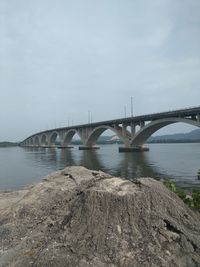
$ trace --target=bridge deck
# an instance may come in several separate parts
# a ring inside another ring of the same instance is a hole
[[[176,110],[164,112],[148,114],[144,115],[130,117],[117,119],[104,121],[97,122],[86,124],[77,125],[66,127],[57,128],[43,131],[41,132],[36,133],[30,136],[26,139],[24,141],[36,135],[50,132],[55,131],[60,131],[65,130],[85,128],[92,127],[96,127],[104,125],[109,125],[122,124],[122,123],[126,124],[142,122],[155,120],[158,119],[173,117],[187,117],[194,116],[200,113],[200,106],[196,107],[194,107],[183,109]]]

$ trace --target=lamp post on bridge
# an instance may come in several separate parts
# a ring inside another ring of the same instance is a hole
[[[131,117],[133,117],[133,97],[131,95]]]
[[[126,119],[126,106],[124,106],[124,116]]]
[[[88,124],[92,123],[92,115],[91,111],[88,110]]]

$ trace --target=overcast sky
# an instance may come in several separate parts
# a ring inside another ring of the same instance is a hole
[[[0,0],[0,136],[0,140],[21,140],[38,131],[71,124],[88,123],[88,109],[91,113],[93,121],[105,120],[124,116],[124,106],[128,117],[130,113],[131,96],[133,98],[134,114],[136,115],[200,105],[200,0],[73,0]],[[165,133],[186,131],[190,128],[180,125],[166,128]]]

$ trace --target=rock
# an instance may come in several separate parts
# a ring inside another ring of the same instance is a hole
[[[61,171],[54,173],[44,178],[43,181],[28,188],[14,192],[0,192],[0,205],[1,209],[0,222],[0,266],[21,266],[54,266],[87,267],[91,266],[102,267],[143,267],[147,266],[158,267],[166,266],[177,267],[200,266],[200,215],[191,210],[173,193],[169,191],[162,183],[150,178],[142,178],[136,183],[111,176],[102,172],[91,171],[81,167],[69,167]]]

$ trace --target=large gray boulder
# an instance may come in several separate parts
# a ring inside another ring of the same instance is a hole
[[[62,171],[54,173],[44,178],[42,182],[19,191],[0,193],[0,266],[18,267],[39,266],[49,266],[89,267],[93,266],[100,267],[109,266],[115,267],[119,266],[124,267],[150,266],[155,267],[169,266],[192,267],[200,266],[200,215],[191,210],[173,193],[169,191],[162,183],[149,178],[138,179],[135,183],[108,175],[102,172],[91,171],[81,167],[68,167]]]

